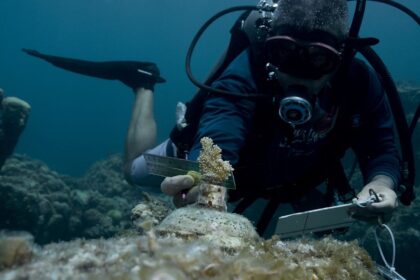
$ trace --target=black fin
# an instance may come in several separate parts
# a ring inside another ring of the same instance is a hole
[[[29,55],[40,58],[60,68],[84,75],[111,80],[119,80],[128,85],[137,80],[147,80],[154,83],[163,83],[167,81],[160,75],[158,67],[153,62],[127,61],[111,61],[97,62],[75,59],[44,54],[32,49],[21,49]]]

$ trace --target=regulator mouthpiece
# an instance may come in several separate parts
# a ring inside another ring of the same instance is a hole
[[[298,96],[290,96],[284,98],[280,101],[279,112],[280,118],[284,121],[292,125],[300,125],[305,123],[311,119],[312,115],[312,105],[305,99]]]

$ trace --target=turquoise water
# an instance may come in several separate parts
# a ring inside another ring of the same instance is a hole
[[[93,162],[110,154],[122,152],[132,101],[132,94],[128,88],[117,82],[90,78],[60,70],[42,61],[25,55],[20,48],[31,48],[50,54],[94,60],[139,60],[156,62],[168,83],[156,87],[156,117],[159,127],[158,134],[159,140],[165,139],[174,122],[175,105],[178,100],[185,101],[196,91],[185,75],[184,62],[187,49],[194,34],[206,19],[221,9],[236,5],[255,4],[254,0],[241,1],[187,0],[180,1],[128,0],[0,0],[0,36],[1,40],[0,65],[0,85],[8,95],[18,96],[28,101],[33,106],[28,126],[21,139],[16,151],[44,161],[53,169],[70,175],[81,176]],[[361,35],[376,36],[381,39],[381,44],[376,49],[390,68],[396,80],[406,80],[420,83],[420,31],[414,22],[397,10],[379,3],[369,2]],[[193,69],[198,77],[204,77],[227,44],[229,29],[236,16],[224,18],[210,30],[196,52]],[[420,1],[400,1],[416,12],[420,14]]]

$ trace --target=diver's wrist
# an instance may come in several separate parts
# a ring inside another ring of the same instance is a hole
[[[370,182],[371,183],[373,182],[379,185],[390,188],[391,189],[395,189],[395,184],[394,180],[390,177],[386,175],[382,174],[381,174],[374,176]]]

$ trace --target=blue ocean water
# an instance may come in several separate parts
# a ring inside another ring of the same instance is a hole
[[[256,4],[256,0],[218,0],[184,0],[180,1],[154,0],[0,0],[0,36],[1,40],[0,57],[0,87],[4,89],[7,95],[20,97],[31,104],[32,110],[27,128],[23,134],[16,151],[44,161],[54,170],[74,176],[82,175],[91,164],[111,154],[123,152],[124,140],[132,105],[133,95],[128,88],[118,82],[95,79],[60,70],[38,59],[25,55],[20,48],[31,48],[50,54],[93,60],[138,60],[156,62],[168,83],[156,86],[155,110],[158,127],[158,141],[166,138],[175,121],[175,106],[178,101],[187,101],[196,90],[188,80],[184,68],[185,55],[192,37],[207,18],[224,8],[237,5]],[[396,80],[410,81],[420,84],[420,35],[418,27],[412,20],[399,11],[379,3],[369,2],[361,35],[378,37],[382,43],[375,48],[389,67]],[[228,16],[211,28],[198,47],[193,62],[193,69],[197,77],[204,78],[227,44],[229,36],[229,30],[236,16]],[[400,1],[418,14],[420,13],[420,2],[411,0]]]

